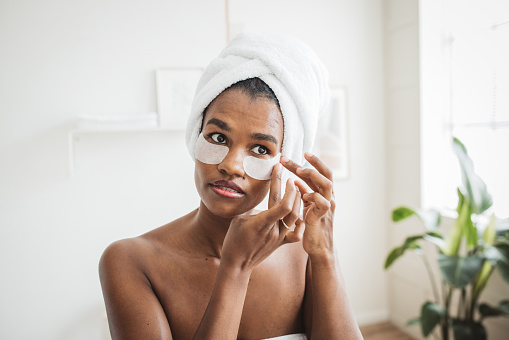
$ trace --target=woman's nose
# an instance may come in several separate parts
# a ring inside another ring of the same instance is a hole
[[[222,172],[224,172],[231,176],[235,176],[244,177],[245,175],[243,163],[244,157],[246,156],[243,151],[239,150],[231,149],[221,163],[218,164],[218,169]]]

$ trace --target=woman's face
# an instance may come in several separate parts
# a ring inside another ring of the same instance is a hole
[[[223,92],[209,105],[204,118],[202,132],[203,136],[209,143],[226,145],[229,150],[225,158],[218,164],[205,164],[195,159],[195,183],[202,201],[209,211],[218,216],[230,218],[249,211],[258,205],[264,198],[269,190],[270,180],[258,180],[248,176],[244,170],[243,161],[246,156],[268,159],[275,157],[281,150],[283,135],[283,119],[278,105],[271,100],[262,97],[254,99],[240,90],[231,89]]]

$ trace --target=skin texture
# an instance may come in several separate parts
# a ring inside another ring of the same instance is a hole
[[[195,163],[195,184],[202,201],[198,209],[178,219],[138,237],[116,241],[105,250],[98,266],[112,339],[260,339],[295,333],[307,333],[309,339],[362,339],[349,304],[339,266],[334,256],[332,238],[334,206],[332,174],[319,159],[311,155],[305,156],[314,169],[304,169],[284,158],[274,167],[271,180],[261,181],[246,176],[242,164],[243,158],[248,155],[269,159],[280,152],[283,135],[283,120],[277,104],[265,98],[252,98],[239,90],[226,90],[210,104],[204,117],[203,136],[211,142],[225,144],[230,148],[228,154],[220,164]],[[233,182],[243,191],[237,197],[224,197],[213,184],[220,180]],[[289,180],[283,197],[280,190],[282,165],[302,179],[296,183]],[[268,210],[260,212],[253,211],[268,193],[270,198]],[[290,231],[280,221],[282,217]],[[303,215],[299,216],[302,204]]]

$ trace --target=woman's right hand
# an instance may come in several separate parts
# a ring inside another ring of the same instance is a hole
[[[281,200],[281,179],[282,165],[278,163],[273,167],[269,195],[268,210],[249,216],[243,215],[233,218],[223,244],[221,265],[232,265],[244,270],[251,270],[283,244],[296,242],[302,239],[304,224],[299,217],[301,204],[301,195],[293,180],[289,179],[286,183],[285,196]],[[290,229],[286,228],[281,219]]]

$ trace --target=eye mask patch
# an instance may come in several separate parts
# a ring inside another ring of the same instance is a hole
[[[217,164],[221,163],[229,152],[229,148],[224,145],[220,145],[211,143],[206,140],[201,133],[199,134],[195,149],[195,158],[199,161],[206,164]],[[280,161],[281,154],[279,154],[270,159],[262,159],[252,156],[246,156],[243,161],[244,170],[252,178],[260,180],[267,180],[271,178],[272,168]]]
[[[281,155],[281,153],[270,159],[262,159],[252,156],[248,156],[244,158],[243,164],[245,172],[251,177],[260,180],[267,180],[271,178],[272,170],[275,165],[279,162]]]
[[[196,143],[195,152],[195,158],[201,162],[207,164],[217,164],[221,163],[224,158],[225,158],[229,151],[228,147],[224,145],[214,144],[206,141],[201,132]]]

